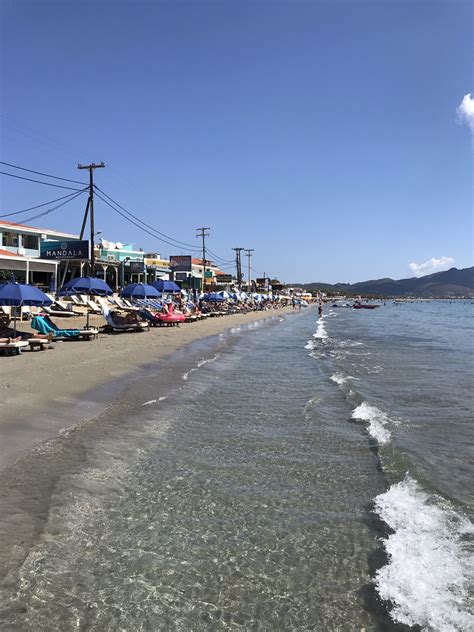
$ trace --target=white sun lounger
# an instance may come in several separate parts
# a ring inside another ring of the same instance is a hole
[[[3,352],[8,355],[19,355],[23,349],[29,346],[28,342],[18,341],[19,342],[0,343],[0,352]]]

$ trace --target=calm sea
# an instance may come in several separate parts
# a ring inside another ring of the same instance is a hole
[[[473,428],[473,350],[472,303],[429,302],[386,306],[371,311],[327,308],[321,320],[314,309],[239,328],[194,346],[171,360],[139,373],[99,417],[41,447],[9,471],[0,503],[3,532],[16,532],[15,553],[19,566],[8,574],[0,594],[0,629],[11,631],[60,631],[250,630],[383,631],[408,630],[465,631],[474,629],[472,608]],[[18,540],[20,530],[26,531],[23,546]]]

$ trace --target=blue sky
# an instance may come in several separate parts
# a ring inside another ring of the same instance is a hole
[[[195,227],[210,226],[209,248],[224,260],[232,259],[232,246],[255,248],[253,268],[288,281],[354,281],[389,276],[397,279],[455,263],[458,268],[472,265],[472,134],[467,123],[461,124],[455,112],[466,93],[474,93],[472,66],[472,4],[460,1],[299,2],[295,1],[68,2],[3,0],[1,7],[2,37],[2,161],[69,178],[82,179],[76,163],[105,161],[106,168],[96,173],[96,183],[120,204],[163,233],[199,247]],[[96,226],[108,240],[127,242],[167,255],[185,251],[165,244],[136,228],[97,199]],[[0,214],[23,209],[63,195],[60,190],[1,176]],[[80,198],[31,224],[78,233],[85,201]],[[434,258],[435,264],[412,268]],[[32,212],[14,217],[27,220]]]

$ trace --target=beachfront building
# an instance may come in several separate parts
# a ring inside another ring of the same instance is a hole
[[[44,288],[55,287],[57,282],[58,261],[41,259],[41,244],[45,242],[79,239],[77,235],[49,229],[39,228],[12,222],[0,220],[0,280],[8,280],[13,276],[19,281],[36,284]]]
[[[144,257],[146,277],[146,282],[151,283],[159,279],[169,280],[171,272],[169,259],[165,259],[158,253],[146,253]]]
[[[59,241],[63,240],[80,239],[77,235],[41,228],[36,228],[21,224],[0,220],[0,248],[5,251],[28,258],[40,258],[40,244],[45,241]]]
[[[96,263],[95,268],[95,275],[101,277],[113,288],[117,289],[131,283],[140,282],[144,282],[145,278],[145,257],[143,249],[136,250],[133,243],[112,242],[102,238],[99,243],[95,248]]]
[[[209,291],[215,289],[217,285],[221,289],[227,289],[227,287],[232,281],[232,277],[219,269],[212,261],[206,259],[205,271],[204,268],[204,263],[202,259],[196,258],[192,258],[192,273],[202,280],[205,275],[203,286],[201,284],[202,291]]]

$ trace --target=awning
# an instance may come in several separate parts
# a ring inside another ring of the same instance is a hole
[[[0,255],[0,270],[17,271],[42,272],[55,273],[58,263],[57,261],[50,261],[34,258],[30,258],[19,256],[4,256]]]

